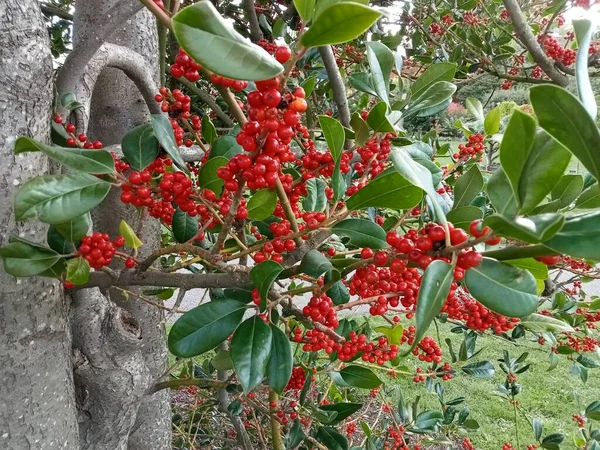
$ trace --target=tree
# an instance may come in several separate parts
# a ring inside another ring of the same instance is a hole
[[[369,42],[362,37],[369,30],[380,30],[381,11],[357,2],[296,1],[290,6],[223,3],[218,9],[206,0],[179,9],[179,2],[144,0],[109,3],[77,2],[74,15],[74,45],[56,79],[57,98],[53,145],[42,132],[15,139],[15,154],[42,153],[66,169],[30,179],[13,194],[15,221],[48,225],[47,243],[14,236],[0,248],[5,271],[33,289],[48,278],[60,279],[70,300],[70,328],[73,339],[73,366],[63,356],[70,345],[68,332],[59,337],[63,360],[52,360],[52,367],[74,376],[75,395],[69,382],[58,386],[68,391],[64,420],[72,439],[64,448],[169,448],[167,389],[208,390],[202,414],[190,414],[189,436],[179,433],[178,447],[193,447],[212,440],[245,448],[347,448],[356,430],[356,419],[347,419],[363,408],[359,390],[369,390],[389,416],[389,427],[364,422],[361,448],[417,448],[430,435],[454,440],[478,426],[461,399],[445,400],[443,382],[456,376],[492,377],[496,365],[477,356],[476,337],[484,332],[514,343],[532,338],[546,346],[553,365],[558,353],[568,355],[582,381],[600,364],[595,357],[599,303],[582,295],[581,278],[598,278],[598,157],[593,150],[600,142],[585,57],[577,61],[579,99],[556,85],[543,85],[530,89],[531,110],[514,110],[504,128],[499,107],[485,114],[480,101],[469,98],[466,106],[479,123],[470,129],[459,123],[466,140],[453,154],[432,129],[418,139],[404,130],[413,121],[447,109],[463,67],[449,61],[432,63],[409,83],[395,36],[373,33]],[[384,381],[405,375],[437,392],[441,409],[422,410],[403,401],[394,410],[378,391]],[[169,331],[168,348],[179,360],[166,371],[162,321],[164,299],[191,288],[209,289],[210,299],[182,315]],[[507,375],[498,393],[519,415],[517,375],[529,370],[525,355],[502,355],[497,366]],[[442,343],[427,334],[432,323],[453,322],[464,337],[459,351],[443,358]],[[548,434],[533,420],[533,441],[545,448],[557,448],[566,436]],[[580,446],[595,449],[597,431],[593,425],[574,437]],[[573,155],[590,171],[588,176],[564,174]],[[156,87],[156,67],[165,67],[164,59],[170,60],[168,87]],[[357,321],[337,314],[366,305],[370,316]],[[429,365],[426,370],[403,366],[410,353]],[[577,420],[598,420],[596,401]],[[550,271],[570,273],[568,282],[552,283]],[[485,166],[477,163],[498,152],[500,167]],[[156,35],[149,11],[159,20],[159,53],[154,45]],[[78,411],[79,441],[75,441],[74,404]],[[64,318],[58,296],[50,306]],[[260,36],[285,38],[287,44],[271,42]],[[193,358],[208,354],[202,367]],[[45,432],[40,418],[29,419]],[[303,294],[311,296],[307,304],[298,302]],[[521,434],[514,423],[517,449]],[[18,405],[19,388],[10,398]],[[474,448],[466,437],[462,449]],[[173,417],[179,431],[182,418]],[[39,113],[40,124],[50,118]],[[231,17],[237,32],[224,17]]]

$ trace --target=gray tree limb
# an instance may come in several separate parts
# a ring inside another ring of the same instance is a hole
[[[184,86],[193,93],[199,97],[201,101],[207,105],[210,109],[214,111],[218,118],[224,123],[226,127],[233,127],[234,124],[230,117],[224,112],[216,102],[212,96],[194,84],[182,77],[182,78],[177,81]]]
[[[251,40],[255,43],[259,41],[263,36],[260,26],[256,11],[254,4],[254,0],[243,0],[243,4],[247,20],[249,24],[250,30],[250,36]]]
[[[337,108],[340,122],[343,126],[349,128],[350,126],[350,114],[344,82],[340,74],[331,46],[319,47],[319,52],[325,68],[332,88],[334,101]]]

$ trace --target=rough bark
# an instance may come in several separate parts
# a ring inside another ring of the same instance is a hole
[[[62,288],[57,281],[45,278],[16,279],[0,271],[0,448],[13,450],[40,449],[78,449],[77,425],[70,355],[70,340],[65,301]],[[0,85],[4,88],[0,98],[0,188],[0,245],[5,245],[12,234],[40,242],[45,234],[45,227],[38,222],[15,224],[12,204],[15,193],[27,179],[48,171],[48,161],[43,155],[30,153],[14,156],[13,145],[17,136],[26,135],[44,141],[48,141],[50,128],[52,91],[52,67],[48,37],[36,0],[10,1],[0,0]]]
[[[350,127],[350,113],[348,105],[346,92],[343,79],[341,77],[331,46],[319,47],[319,52],[327,73],[331,86],[333,94],[333,98],[337,108],[340,122],[342,125],[348,128]]]
[[[140,90],[130,78],[119,69],[108,67],[98,76],[91,92],[90,117],[88,133],[91,138],[100,140],[106,145],[119,144],[123,136],[134,127],[149,121],[149,111],[146,103],[150,95],[141,96]],[[136,343],[144,363],[138,367],[139,376],[135,385],[130,387],[135,398],[138,393],[147,391],[153,381],[165,372],[167,360],[166,343],[162,311],[148,305],[122,295],[121,291],[113,289],[105,293],[115,305],[128,311],[141,331],[141,339]],[[171,448],[171,430],[168,392],[164,391],[142,397],[126,405],[135,418],[128,429],[122,428],[118,433],[121,437],[128,436],[127,448],[131,450],[144,449],[162,450]],[[113,236],[118,234],[119,220],[124,219],[137,230],[144,245],[141,250],[141,257],[147,251],[157,247],[160,239],[160,228],[157,222],[146,217],[139,217],[135,209],[120,203],[119,192],[115,190],[93,214],[95,228]],[[145,62],[146,72],[151,74],[155,84],[158,78],[156,21],[148,11],[143,10],[128,19],[125,26],[110,35],[106,42],[128,48],[140,55]],[[87,36],[102,18],[97,16],[98,2],[93,0],[79,1],[74,22],[74,39],[77,44],[79,36]],[[120,404],[116,401],[108,405],[112,409]],[[147,82],[142,91],[151,90]],[[148,377],[141,376],[144,370],[148,371]],[[100,391],[104,388],[100,385],[96,388]]]

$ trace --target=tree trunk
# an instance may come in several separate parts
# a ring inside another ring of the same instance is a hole
[[[18,280],[0,271],[0,448],[13,450],[36,449],[78,449],[78,435],[71,364],[71,341],[62,286],[55,280],[38,277]],[[28,153],[16,156],[13,152],[14,139],[19,136],[24,135],[48,142],[50,129],[52,92],[52,65],[47,32],[36,0],[9,1],[0,0],[0,85],[3,91],[0,97],[0,175],[0,245],[6,245],[10,234],[41,242],[45,239],[46,227],[33,221],[18,225],[14,223],[13,202],[16,191],[28,178],[48,172],[48,160],[39,153]]]
[[[123,136],[133,128],[150,120],[148,108],[138,89],[126,75],[117,69],[106,68],[98,78],[91,94],[90,122],[88,132],[91,139],[103,141],[104,145],[120,144]],[[167,367],[167,356],[163,312],[132,297],[125,298],[120,291],[113,289],[109,292],[111,301],[128,311],[141,331],[140,350],[149,376],[145,382],[145,387],[164,373]],[[150,396],[141,397],[135,422],[129,430],[128,450],[146,449],[159,450],[171,448],[171,426],[168,391],[161,391]],[[141,257],[158,247],[160,240],[160,224],[148,216],[140,217],[132,206],[124,205],[119,198],[120,190],[113,190],[100,208],[93,212],[95,229],[108,233],[112,236],[118,235],[120,219],[124,219],[136,230],[144,245],[140,250]],[[143,10],[127,21],[125,26],[111,37],[108,42],[132,49],[143,56],[155,79],[158,83],[158,49],[156,21],[148,11]],[[77,5],[74,21],[74,40],[76,45],[78,36],[85,33],[101,19],[97,16],[98,0],[81,0]],[[134,292],[140,289],[130,288]]]

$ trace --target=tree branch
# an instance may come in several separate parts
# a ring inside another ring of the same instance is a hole
[[[531,54],[534,60],[553,82],[563,87],[567,86],[569,82],[568,77],[557,70],[552,59],[547,56],[533,34],[529,25],[522,12],[517,0],[503,0],[504,5],[509,13],[516,35]]]
[[[151,395],[163,389],[176,389],[182,386],[194,386],[205,389],[225,389],[230,384],[225,381],[223,381],[201,378],[190,378],[188,379],[174,379],[162,382],[155,383],[146,393],[146,395]]]
[[[336,104],[340,121],[344,127],[350,128],[350,112],[348,107],[347,98],[344,82],[340,74],[331,46],[325,46],[323,47],[319,47],[319,52],[323,61],[332,88],[334,101]]]
[[[244,0],[243,4],[247,20],[249,24],[250,30],[250,35],[252,42],[256,43],[263,37],[258,18],[256,12],[254,4],[254,0]]]
[[[46,15],[55,16],[68,21],[73,21],[73,15],[53,5],[46,3],[40,3],[40,8],[42,12]]]
[[[233,127],[234,123],[229,117],[219,106],[215,101],[212,96],[194,84],[182,77],[182,78],[178,80],[180,83],[193,93],[199,97],[202,102],[209,106],[210,109],[214,111],[218,118],[224,123],[226,127]]]

